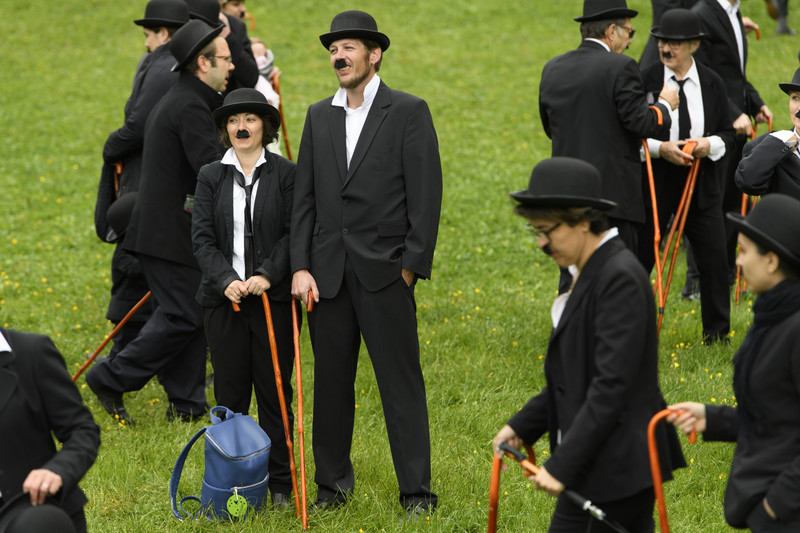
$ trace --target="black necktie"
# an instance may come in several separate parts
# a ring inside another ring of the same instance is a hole
[[[253,179],[250,185],[245,185],[244,177],[240,173],[234,169],[233,173],[234,179],[238,185],[244,189],[246,196],[244,215],[244,252],[245,274],[245,280],[253,276],[254,265],[253,250],[254,246],[252,222],[251,211],[251,204],[252,190],[259,178],[262,165],[255,170]]]
[[[679,99],[680,99],[678,111],[679,129],[679,139],[684,140],[690,137],[691,121],[688,108],[688,104],[684,90],[684,85],[688,78],[685,78],[681,80],[677,80],[675,76],[671,76],[673,80],[675,80],[679,87]]]

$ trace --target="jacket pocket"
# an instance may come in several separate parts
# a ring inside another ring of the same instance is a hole
[[[393,222],[383,222],[378,224],[378,237],[388,237],[405,236],[408,230],[408,225],[407,221],[397,221]]]

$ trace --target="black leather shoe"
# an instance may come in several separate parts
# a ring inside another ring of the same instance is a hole
[[[200,420],[204,417],[205,413],[189,413],[177,410],[174,405],[170,405],[166,411],[166,417],[168,422],[172,422],[176,421],[191,423]]]
[[[272,500],[273,508],[277,510],[285,510],[293,505],[291,494],[287,494],[277,493],[271,492],[271,496]]]
[[[422,505],[419,505],[407,508],[405,517],[400,522],[413,522],[424,519],[424,517],[430,516],[433,512],[433,509],[427,507]]]
[[[129,424],[133,424],[134,420],[128,412],[124,404],[121,394],[108,393],[93,387],[88,379],[86,382],[90,389],[97,397],[104,409],[116,420]]]
[[[344,506],[347,502],[346,497],[338,495],[331,499],[317,499],[308,511],[309,515],[326,511],[330,511],[338,509]]]
[[[694,301],[700,299],[700,294],[699,283],[695,283],[687,280],[686,284],[684,286],[681,291],[681,295],[685,300]]]

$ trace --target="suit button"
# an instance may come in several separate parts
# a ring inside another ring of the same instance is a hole
[[[349,233],[349,230],[346,228],[343,228],[342,232],[345,236],[346,235]]]
[[[343,203],[345,206],[349,206],[349,199],[345,199],[344,198]]]

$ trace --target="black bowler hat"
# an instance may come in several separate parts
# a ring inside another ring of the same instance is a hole
[[[136,200],[137,196],[137,192],[131,192],[122,195],[115,201],[111,204],[106,213],[106,217],[109,224],[118,237],[123,236],[129,224]]]
[[[180,27],[189,21],[189,14],[188,7],[183,0],[150,0],[146,6],[144,18],[135,20],[134,23],[141,26],[149,28],[166,27]]]
[[[628,9],[626,0],[584,0],[583,11],[583,15],[579,17],[574,18],[575,21],[584,22],[622,18],[633,18],[637,16],[638,12],[634,10]]]
[[[533,168],[527,189],[510,193],[510,196],[525,206],[532,207],[552,208],[591,207],[606,211],[616,207],[616,203],[602,198],[602,178],[596,167],[582,160],[569,157],[554,157],[540,162]]]
[[[701,23],[699,15],[689,9],[679,8],[669,10],[662,15],[659,26],[653,27],[650,33],[654,38],[659,39],[673,41],[687,41],[699,39],[707,37],[701,30]]]
[[[800,200],[783,194],[775,194],[764,195],[745,218],[737,213],[727,213],[727,217],[739,231],[768,250],[777,254],[782,260],[796,268],[800,268]]]
[[[790,94],[792,92],[800,92],[800,67],[795,72],[791,82],[787,83],[780,83],[779,86],[786,94]]]
[[[225,25],[219,18],[220,8],[219,0],[185,0],[188,6],[189,12],[189,18],[200,20],[215,28]]]
[[[255,114],[263,117],[267,117],[273,127],[279,127],[281,123],[281,119],[279,111],[269,104],[265,96],[257,90],[249,88],[241,88],[230,92],[224,99],[223,105],[213,111],[212,114],[213,120],[222,128],[226,119],[232,115],[246,112]]]
[[[199,20],[191,20],[175,32],[171,40],[170,51],[177,61],[170,70],[174,72],[181,70],[196,57],[199,52],[222,32],[223,27],[221,26],[212,29],[205,23]]]
[[[390,39],[385,34],[381,33],[377,30],[377,24],[374,18],[366,12],[355,10],[351,10],[340,13],[334,17],[331,23],[331,28],[329,33],[324,34],[319,37],[324,47],[328,49],[331,43],[342,38],[350,37],[361,38],[374,41],[378,43],[383,52],[390,46]]]

